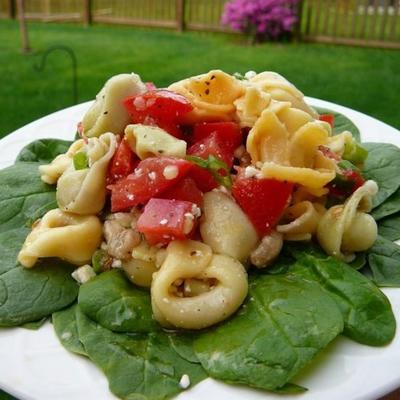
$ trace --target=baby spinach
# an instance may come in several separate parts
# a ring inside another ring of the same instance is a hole
[[[381,220],[381,219],[392,215],[400,211],[400,190],[398,190],[393,194],[385,201],[379,206],[374,209],[371,213],[375,220]]]
[[[16,162],[30,162],[49,163],[58,155],[66,152],[72,143],[72,142],[63,140],[55,139],[41,139],[30,143],[21,150],[17,157]]]
[[[371,179],[377,182],[379,190],[373,201],[373,206],[377,207],[380,205],[398,190],[400,186],[400,150],[396,145],[381,143],[364,143],[363,146],[368,150],[369,154],[363,170],[363,176],[367,179]]]
[[[368,261],[372,272],[373,278],[377,285],[391,287],[400,287],[400,247],[391,241],[379,235],[373,247],[368,252]]]
[[[353,137],[360,143],[360,134],[359,130],[355,124],[348,118],[342,114],[335,111],[317,107],[314,107],[319,114],[330,114],[334,116],[334,122],[333,133],[334,135],[339,134],[346,130],[352,133]]]
[[[81,309],[86,315],[104,327],[113,331],[120,332],[150,332],[159,328],[152,316],[150,293],[131,284],[121,271],[116,270],[112,270],[101,274],[81,286],[79,292],[78,302]]]
[[[260,275],[250,279],[248,299],[235,316],[226,322],[199,335],[194,344],[195,351],[202,365],[210,376],[229,383],[242,384],[266,390],[278,390],[290,381],[310,360],[343,330],[343,320],[337,305],[318,284],[294,276]]]
[[[14,326],[41,319],[73,302],[77,296],[78,288],[76,283],[71,277],[71,265],[57,260],[47,260],[39,264],[32,269],[25,269],[17,263],[17,256],[29,231],[27,227],[36,219],[40,217],[48,210],[56,207],[54,188],[43,183],[40,179],[38,168],[39,163],[29,163],[21,162],[0,171],[0,185],[2,189],[0,193],[0,250],[1,254],[0,263],[0,326]]]
[[[69,351],[78,354],[82,355],[87,356],[86,352],[82,344],[79,339],[77,321],[77,316],[78,306],[79,305],[75,304],[67,308],[56,312],[52,314],[52,321],[54,328],[56,334],[62,345]]]
[[[373,346],[380,346],[388,343],[394,338],[396,324],[390,303],[386,297],[369,279],[348,265],[324,254],[314,248],[303,248],[291,247],[291,251],[297,262],[290,268],[289,272],[301,277],[318,282],[337,303],[342,313],[344,320],[344,334],[357,342]]]
[[[125,399],[138,400],[158,400],[170,398],[179,393],[182,389],[179,384],[181,377],[186,373],[189,377],[191,387],[207,377],[202,367],[197,363],[191,362],[179,355],[170,344],[167,334],[161,331],[149,333],[148,335],[138,334],[129,335],[110,331],[86,317],[84,313],[78,310],[77,318],[79,337],[90,359],[104,372],[108,379],[110,389],[115,395]]]
[[[395,241],[400,239],[400,213],[396,213],[395,215],[391,215],[391,216],[383,219],[378,222],[378,231],[379,235],[391,241]]]

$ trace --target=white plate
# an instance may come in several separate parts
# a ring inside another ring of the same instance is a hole
[[[106,377],[87,359],[68,353],[59,343],[49,322],[39,330],[31,331],[20,328],[0,329],[0,387],[22,400],[110,400],[116,398],[109,392]],[[294,398],[301,400],[335,400],[339,399],[354,400],[376,399],[400,386],[400,328],[392,344],[383,348],[376,348],[360,345],[341,337],[334,341],[324,353],[317,357],[309,369],[298,378],[296,382],[310,389],[307,393]],[[35,139],[48,138],[73,139],[77,122],[91,103],[86,103],[60,111],[38,120],[16,131],[0,141],[0,168],[11,165],[22,147]],[[178,396],[179,400],[229,399],[234,400],[273,400],[294,399],[293,396],[279,396],[242,387],[231,386],[208,379]],[[400,146],[400,132],[382,122],[350,109],[320,100],[309,98],[310,104],[335,110],[348,116],[360,129],[363,141],[386,142]],[[384,289],[385,294],[389,297],[397,320],[400,321],[400,289]]]

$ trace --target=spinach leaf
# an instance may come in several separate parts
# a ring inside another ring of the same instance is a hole
[[[291,251],[297,261],[288,272],[318,282],[338,304],[344,319],[344,334],[357,342],[373,346],[380,346],[389,343],[394,337],[396,325],[390,303],[384,294],[366,277],[348,265],[324,254],[315,248],[305,248],[290,247]]]
[[[80,287],[78,301],[81,310],[89,317],[104,327],[113,331],[120,332],[150,332],[159,328],[152,316],[151,300],[149,292],[133,285],[123,274],[123,272],[116,270],[112,270],[103,273],[92,279]]]
[[[28,322],[24,324],[20,325],[20,327],[30,330],[37,330],[46,322],[48,318],[46,317],[44,317],[36,321]]]
[[[194,349],[202,365],[210,376],[229,383],[242,384],[266,390],[277,390],[290,381],[313,357],[339,334],[343,328],[343,319],[336,304],[319,285],[295,276],[260,275],[250,279],[248,300],[234,317],[215,328],[212,328],[198,336],[194,343]]]
[[[380,236],[379,235],[373,247],[368,252],[368,261],[372,272],[373,278],[377,285],[391,287],[400,287],[400,247],[391,241]]]
[[[0,263],[0,326],[13,326],[35,321],[48,316],[54,311],[65,307],[74,301],[77,296],[78,288],[76,283],[71,277],[71,265],[57,260],[47,260],[28,270],[17,264],[17,256],[29,231],[27,227],[34,219],[42,216],[46,211],[55,207],[55,196],[54,189],[41,181],[38,171],[38,163],[26,163],[22,162],[0,171],[0,185],[2,189],[0,193],[0,250],[1,254]]]
[[[378,143],[364,143],[363,146],[368,150],[369,154],[363,170],[363,177],[376,181],[379,187],[379,191],[373,201],[373,206],[376,207],[380,205],[399,189],[400,185],[400,149],[392,144]]]
[[[379,206],[374,209],[371,213],[375,220],[377,221],[385,217],[390,216],[400,211],[400,190],[398,190],[393,194],[385,201]]]
[[[78,292],[78,288],[75,281],[70,276],[72,271],[70,265],[59,260],[45,260],[31,269],[27,269],[20,266],[17,266],[0,275],[0,326],[14,326],[29,322],[38,320],[49,315],[54,311],[62,308],[72,303],[75,299]]]
[[[0,185],[2,189],[0,192],[0,233],[12,229],[20,229],[27,225],[31,225],[32,222],[43,215],[48,211],[57,207],[55,196],[55,188],[46,184],[41,181],[38,170],[38,163],[19,163],[0,171]]]
[[[378,231],[379,235],[391,241],[395,241],[400,239],[400,213],[395,214],[383,219],[378,222]]]
[[[68,141],[56,139],[42,139],[33,142],[24,147],[20,152],[16,158],[16,162],[30,162],[49,163],[58,155],[66,152],[72,143],[71,141]]]
[[[356,253],[356,255],[355,259],[351,262],[349,264],[353,269],[357,270],[357,271],[361,269],[366,265],[367,261],[367,256],[365,252],[358,252],[360,253]]]
[[[350,132],[357,141],[360,142],[360,134],[359,130],[355,124],[348,118],[342,114],[332,110],[316,107],[314,107],[319,114],[329,114],[334,115],[334,124],[333,133],[334,135],[339,134],[346,130]]]
[[[159,400],[169,398],[177,394],[182,390],[179,384],[181,377],[185,374],[189,375],[191,387],[207,377],[200,364],[190,362],[183,358],[171,347],[167,334],[161,331],[149,333],[148,335],[138,334],[127,335],[110,331],[86,317],[84,313],[78,310],[77,317],[79,337],[90,359],[104,372],[108,379],[110,389],[115,395],[125,399],[139,400]]]
[[[69,351],[78,354],[82,355],[87,356],[86,352],[82,344],[79,339],[77,321],[77,316],[78,306],[75,302],[75,304],[65,309],[56,312],[52,314],[52,320],[55,332],[62,345]]]

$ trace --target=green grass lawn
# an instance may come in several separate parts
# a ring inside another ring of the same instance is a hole
[[[281,73],[301,89],[305,94],[345,105],[369,114],[399,128],[400,52],[396,51],[310,44],[266,44],[250,47],[243,45],[238,37],[195,33],[180,33],[173,31],[149,30],[126,27],[96,26],[85,28],[79,25],[33,23],[29,24],[31,44],[35,52],[29,55],[20,54],[19,30],[16,21],[0,21],[0,137],[37,118],[72,104],[71,67],[67,56],[58,52],[50,56],[46,71],[41,73],[34,71],[33,64],[38,61],[37,53],[54,44],[69,45],[75,52],[78,60],[79,102],[92,99],[107,78],[117,73],[135,71],[146,81],[154,81],[159,87],[186,76],[201,73],[213,68],[220,68],[230,72],[273,70]]]

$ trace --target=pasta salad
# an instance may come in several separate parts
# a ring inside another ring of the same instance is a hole
[[[209,376],[229,382],[280,392],[300,392],[305,390],[290,380],[341,332],[359,343],[377,346],[390,342],[395,332],[395,319],[385,295],[357,269],[365,266],[367,254],[376,248],[379,227],[370,212],[394,192],[382,196],[373,172],[369,172],[369,145],[361,145],[352,130],[335,131],[335,115],[318,112],[305,102],[303,94],[282,76],[273,72],[249,72],[244,76],[213,70],[205,74],[184,79],[160,90],[135,74],[120,74],[108,80],[79,124],[77,138],[63,151],[54,152],[55,158],[37,166],[42,184],[55,197],[56,205],[43,204],[39,217],[34,219],[17,257],[25,274],[42,268],[55,259],[68,265],[51,267],[66,270],[81,285],[49,312],[73,305],[53,314],[54,329],[67,349],[87,356],[107,374],[112,392],[122,398],[167,398]],[[15,316],[1,325],[15,325],[26,321]],[[142,376],[146,363],[155,369],[148,373],[153,383],[146,383],[149,376]],[[69,276],[62,276],[72,288]]]

